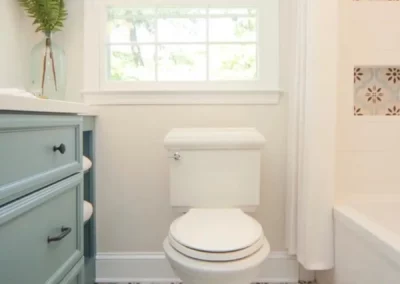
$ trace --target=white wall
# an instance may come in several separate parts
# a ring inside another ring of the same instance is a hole
[[[400,157],[400,117],[371,116],[357,117],[353,116],[353,67],[361,65],[374,66],[400,65],[400,32],[397,27],[400,26],[400,5],[395,2],[388,2],[370,1],[360,2],[341,0],[341,31],[339,86],[338,100],[337,159],[337,199],[340,200],[352,194],[367,193],[399,193],[400,186],[398,161]]]
[[[340,0],[339,55],[339,72],[337,104],[337,132],[336,199],[338,203],[352,196],[360,194],[399,193],[400,186],[398,161],[400,157],[400,117],[372,116],[353,116],[353,66],[381,66],[400,65],[400,32],[397,28],[400,24],[400,6],[398,2],[384,1],[359,1]],[[321,284],[334,284],[334,271],[317,272],[317,281]]]
[[[123,106],[101,108],[97,124],[97,185],[98,247],[100,252],[133,251],[162,251],[161,243],[168,233],[169,225],[176,216],[169,205],[168,192],[168,162],[162,140],[172,127],[256,127],[266,138],[267,142],[262,158],[261,205],[255,215],[262,224],[274,250],[284,250],[284,227],[286,130],[285,125],[286,109],[284,101],[280,106]]]
[[[22,85],[21,68],[20,49],[21,51],[20,32],[20,23],[22,14],[17,1],[13,0],[2,0],[0,3],[0,88],[5,87],[14,87]]]
[[[285,200],[286,186],[285,182],[286,164],[286,113],[287,98],[286,93],[279,105],[260,106],[218,106],[204,105],[190,106],[186,105],[176,106],[159,105],[141,106],[105,106],[100,108],[97,123],[97,186],[98,248],[99,252],[153,252],[162,251],[162,241],[167,235],[171,222],[177,215],[169,205],[168,192],[168,165],[163,140],[168,131],[175,127],[256,127],[266,138],[267,142],[262,157],[261,204],[254,215],[262,225],[274,251],[285,251]],[[285,51],[288,47],[285,26],[282,25],[281,49],[282,53],[281,79],[283,88],[288,79],[286,75],[287,55]],[[283,16],[283,21],[288,18]]]
[[[66,4],[68,11],[68,17],[65,23],[65,27],[62,33],[60,41],[62,40],[63,47],[67,55],[67,76],[66,99],[72,101],[82,101],[80,93],[83,82],[83,19],[84,15],[83,8],[83,0],[67,0]]]
[[[268,139],[262,158],[261,204],[255,215],[264,228],[273,250],[285,250],[284,236],[286,145],[286,95],[279,105],[261,106],[118,106],[101,107],[97,123],[97,180],[98,248],[99,252],[115,252],[162,251],[161,244],[168,231],[170,223],[178,215],[171,210],[168,201],[168,171],[166,155],[163,145],[163,137],[172,127],[255,127]],[[55,40],[64,46],[68,59],[67,100],[81,101],[80,91],[82,87],[83,21],[83,0],[67,0],[69,16],[63,32],[56,35]],[[40,35],[35,34],[30,19],[23,17],[21,21],[20,35],[26,43],[16,56],[22,57],[22,69],[28,70],[29,53],[34,43],[40,40]],[[283,88],[288,78],[285,73],[288,56],[284,49],[289,48],[286,37],[282,36],[282,66],[281,78]],[[21,9],[15,5],[16,0],[5,0],[16,12],[13,19],[16,23]],[[26,70],[18,81],[29,84],[29,76]],[[13,51],[18,44],[16,39],[14,45],[7,48]],[[19,29],[16,25],[11,25],[14,30]],[[282,34],[286,35],[284,24]],[[282,15],[283,22],[288,18]]]
[[[40,33],[35,33],[35,27],[32,26],[33,19],[27,17],[22,9],[19,5],[17,0],[0,0],[0,87],[10,87],[29,88],[30,66],[30,52],[34,45],[44,38]],[[83,64],[82,60],[83,46],[83,1],[79,0],[67,0],[66,3],[69,14],[63,31],[55,34],[54,38],[56,43],[63,47],[67,55],[67,83],[66,100],[81,101],[80,91],[82,87],[83,73]]]

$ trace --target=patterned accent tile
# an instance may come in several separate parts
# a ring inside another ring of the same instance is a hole
[[[380,67],[356,67],[354,69],[353,82],[354,80],[354,116],[364,116],[368,115],[373,116],[400,116],[400,66]]]

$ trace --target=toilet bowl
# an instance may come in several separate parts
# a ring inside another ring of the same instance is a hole
[[[171,224],[168,237],[164,241],[163,246],[167,257],[175,273],[186,284],[249,284],[257,277],[261,265],[270,252],[270,246],[259,223],[239,209],[192,209],[187,213],[177,219]]]
[[[248,284],[256,280],[261,265],[269,254],[270,246],[259,223],[243,211],[252,212],[259,206],[260,196],[261,149],[265,146],[265,138],[254,128],[190,128],[188,129],[172,129],[165,138],[164,143],[168,152],[170,205],[187,213],[173,221],[163,245],[166,256],[176,275],[186,284]]]

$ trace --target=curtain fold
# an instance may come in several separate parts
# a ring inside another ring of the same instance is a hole
[[[333,231],[333,221],[332,216],[334,200],[335,180],[335,155],[336,151],[335,140],[336,114],[338,39],[338,1],[322,1],[304,0],[298,2],[297,12],[296,59],[295,92],[298,110],[297,115],[297,126],[298,134],[296,163],[297,167],[297,238],[296,251],[299,262],[308,270],[323,270],[332,269],[334,262]]]

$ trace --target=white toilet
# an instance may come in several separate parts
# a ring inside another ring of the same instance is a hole
[[[177,276],[186,284],[248,284],[256,279],[261,265],[270,252],[270,246],[259,223],[244,212],[254,211],[259,204],[260,186],[260,151],[265,143],[265,139],[257,130],[249,128],[214,129],[206,128],[196,129],[174,129],[168,133],[165,139],[165,146],[169,153],[170,163],[170,202],[173,208],[187,213],[178,218],[171,224],[169,233],[163,244],[166,255]]]

